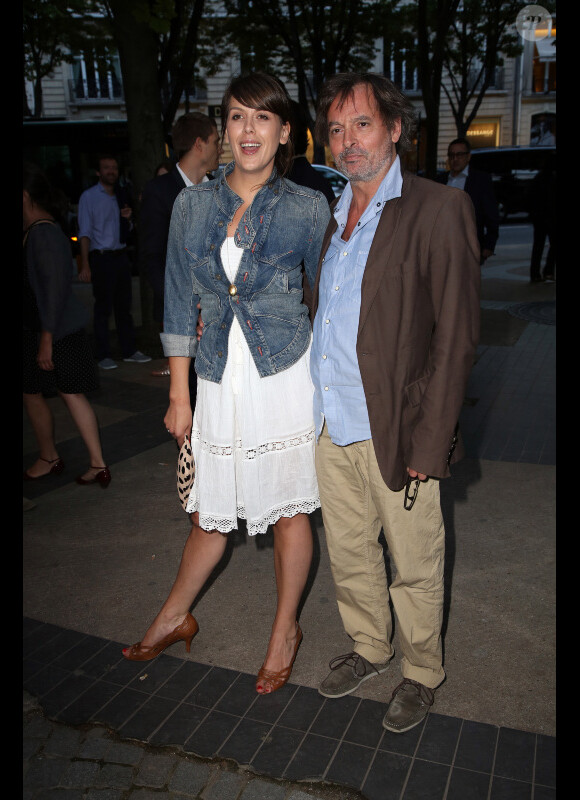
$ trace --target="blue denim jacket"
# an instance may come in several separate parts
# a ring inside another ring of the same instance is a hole
[[[220,249],[227,235],[227,225],[243,200],[230,189],[224,176],[234,169],[232,161],[217,180],[185,188],[178,196],[173,207],[166,260],[164,320],[161,338],[165,356],[195,357],[195,370],[200,377],[217,383],[221,381],[228,354],[228,338],[234,316],[238,319],[260,376],[270,376],[293,365],[307,349],[312,334],[307,308],[302,301],[302,264],[313,287],[323,236],[330,218],[328,202],[322,193],[280,178],[275,171],[267,185],[260,189],[242,218],[235,234],[236,243],[244,250],[234,284],[228,280],[221,260]],[[199,302],[205,329],[199,343],[196,335]]]

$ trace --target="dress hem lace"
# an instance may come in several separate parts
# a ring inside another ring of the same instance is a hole
[[[257,521],[247,522],[247,533],[251,536],[266,533],[269,526],[274,524],[282,517],[293,517],[300,513],[310,514],[320,506],[320,499],[317,495],[315,498],[309,498],[295,501],[271,510]],[[209,515],[200,514],[199,524],[202,529],[208,531],[217,531],[221,533],[228,533],[238,528],[237,518],[247,520],[245,507],[238,507],[236,519],[221,517],[213,517]],[[197,500],[188,503],[187,513],[193,513],[199,510]]]

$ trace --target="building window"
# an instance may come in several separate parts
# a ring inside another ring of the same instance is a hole
[[[470,69],[468,75],[468,91],[478,91],[482,84],[484,77],[481,62]],[[488,90],[491,91],[500,91],[504,89],[504,72],[503,67],[496,66],[493,70],[493,75]]]
[[[537,37],[533,44],[532,69],[532,93],[541,94],[556,92],[556,23],[554,18],[552,18],[550,28],[538,29],[536,32]]]
[[[418,69],[414,65],[415,57],[413,52],[409,53],[407,48],[398,46],[397,44],[385,42],[384,49],[383,71],[385,76],[391,80],[402,92],[419,92],[418,73]]]
[[[532,88],[533,93],[548,93],[556,91],[556,71],[555,48],[555,40],[542,40],[534,44]],[[553,42],[553,51],[550,51],[550,45],[543,46],[545,41]]]
[[[547,112],[533,115],[531,119],[530,145],[541,146],[552,145],[556,145],[556,114]]]
[[[73,100],[119,100],[123,97],[120,66],[118,55],[112,55],[106,52],[99,52],[92,50],[88,50],[75,58],[73,65]]]

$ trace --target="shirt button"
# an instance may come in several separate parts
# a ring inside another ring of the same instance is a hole
[[[221,274],[216,274],[216,276],[215,276],[217,280],[221,280],[222,278]]]
[[[223,352],[222,351],[218,351],[218,357],[222,358],[221,357],[223,356]]]
[[[237,293],[237,289],[236,285],[232,284],[231,284],[228,289],[230,296],[234,297]]]
[[[210,247],[210,251],[213,251],[215,249],[215,245],[213,244],[211,244]]]
[[[325,321],[326,324],[329,324],[330,322],[329,318],[328,320],[327,318]]]
[[[218,223],[219,228],[220,227],[223,227],[223,223],[224,225],[223,221],[220,220]]]
[[[343,256],[347,256],[348,255],[348,251],[344,251],[343,254]]]
[[[339,288],[341,287],[337,286],[335,287],[335,291],[339,291]]]
[[[327,387],[326,385],[324,388],[325,391],[328,391],[329,389],[328,385]]]
[[[327,355],[325,354],[323,354],[322,357],[323,360],[326,360],[327,359]]]

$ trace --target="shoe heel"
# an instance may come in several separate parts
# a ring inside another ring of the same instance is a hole
[[[50,472],[55,475],[60,475],[63,471],[65,466],[63,461],[60,458],[54,465],[51,469]]]
[[[186,647],[186,653],[190,653],[191,643],[193,639],[199,631],[199,626],[197,622],[193,616],[189,615],[190,623],[192,630],[191,634],[184,638],[185,643]]]
[[[107,488],[111,481],[111,474],[108,468],[106,468],[98,475],[97,479],[102,488],[105,489]]]

